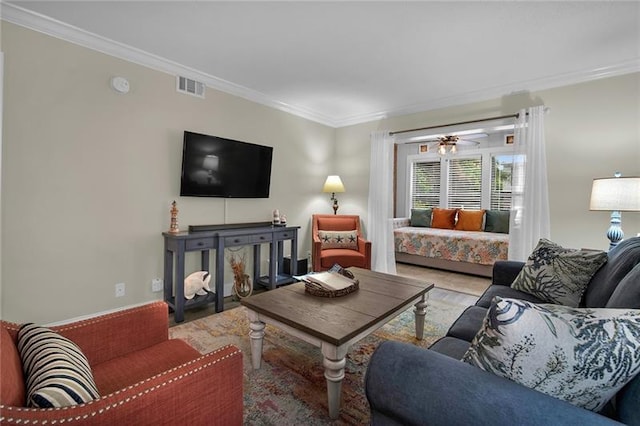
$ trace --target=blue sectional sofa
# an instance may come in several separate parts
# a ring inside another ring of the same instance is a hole
[[[371,425],[473,425],[496,424],[527,425],[598,425],[622,423],[640,426],[640,376],[636,377],[621,390],[602,412],[595,413],[544,394],[460,361],[480,327],[494,296],[525,300],[535,303],[545,303],[532,296],[509,287],[525,263],[500,260],[494,265],[492,284],[473,306],[466,309],[451,327],[446,335],[426,350],[407,344],[389,341],[381,344],[373,354],[366,375],[366,395],[371,406]],[[640,236],[623,241],[608,253],[608,262],[592,277],[580,305],[586,307],[629,308],[640,309]]]

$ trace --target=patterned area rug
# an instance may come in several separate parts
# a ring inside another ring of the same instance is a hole
[[[369,423],[369,408],[364,391],[364,378],[369,358],[378,344],[386,340],[402,341],[426,348],[443,334],[466,307],[431,297],[426,318],[424,339],[420,341],[415,338],[415,330],[413,308],[409,309],[369,336],[356,343],[348,352],[342,389],[341,417],[333,422],[328,418],[326,386],[320,350],[267,324],[263,346],[263,362],[260,370],[252,370],[250,357],[249,326],[245,307],[240,307],[170,328],[170,337],[184,339],[202,353],[207,353],[225,344],[233,344],[244,352],[244,425],[365,425]]]

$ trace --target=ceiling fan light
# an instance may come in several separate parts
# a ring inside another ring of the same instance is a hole
[[[441,155],[445,155],[446,153],[446,145],[442,143],[439,145],[438,152]]]
[[[450,149],[450,153],[452,154],[456,154],[457,152],[457,148],[456,144],[452,144]]]

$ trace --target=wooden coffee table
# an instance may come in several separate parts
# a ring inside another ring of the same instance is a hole
[[[335,419],[339,416],[341,393],[341,385],[343,380],[346,354],[351,345],[376,330],[414,304],[416,336],[419,340],[423,338],[426,309],[427,305],[425,295],[434,285],[409,278],[381,273],[358,268],[348,268],[359,281],[359,291],[337,298],[328,298],[313,296],[305,292],[304,283],[298,283],[266,292],[243,299],[240,303],[248,308],[250,324],[251,353],[253,369],[259,369],[261,364],[263,339],[266,322],[321,349],[323,356],[324,374],[327,382],[328,405],[330,418]]]

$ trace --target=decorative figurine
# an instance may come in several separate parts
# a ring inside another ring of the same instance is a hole
[[[177,216],[179,210],[178,210],[176,201],[174,200],[171,205],[172,206],[170,211],[171,215],[171,217],[170,228],[168,232],[173,234],[181,232],[179,230]]]
[[[276,225],[280,224],[280,216],[279,211],[280,210],[276,209],[274,210],[273,211],[273,219],[272,223]]]
[[[287,220],[286,215],[282,214],[281,216],[280,214],[280,224],[282,225],[286,225]]]

